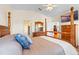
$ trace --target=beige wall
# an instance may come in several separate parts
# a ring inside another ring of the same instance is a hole
[[[24,23],[25,19],[27,24],[29,23],[27,20],[31,21],[30,22],[31,26],[30,24],[31,28],[31,33],[34,32],[35,28],[35,26],[34,22],[37,21],[43,21],[44,23],[45,19],[45,18],[49,18],[47,17],[46,16],[36,12],[31,11],[17,10],[12,10],[11,24],[11,34],[22,33],[24,33]],[[44,28],[45,28],[45,27],[44,26]]]
[[[8,20],[8,13],[11,9],[10,10],[10,6],[6,5],[0,5],[0,25],[8,26],[6,25],[8,25],[7,21],[8,23],[7,18]]]

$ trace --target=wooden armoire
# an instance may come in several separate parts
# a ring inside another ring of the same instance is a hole
[[[62,34],[61,35],[61,39],[66,41],[70,43],[72,43],[71,40],[71,25],[61,25],[61,30]],[[75,31],[74,39],[75,39],[74,43],[76,46],[76,25],[74,23],[74,33]]]

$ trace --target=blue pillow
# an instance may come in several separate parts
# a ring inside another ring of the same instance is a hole
[[[30,48],[30,44],[31,45],[28,41],[27,38],[20,34],[17,34],[15,37],[18,42],[20,43],[23,48]]]
[[[29,36],[25,35],[24,36],[27,40],[30,45],[33,43],[31,39],[30,40]]]

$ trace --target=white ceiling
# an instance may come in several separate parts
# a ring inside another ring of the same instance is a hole
[[[79,9],[79,5],[78,4],[72,5],[74,4],[70,5],[72,4],[56,4],[56,8],[55,6],[54,9],[51,11],[49,11],[45,10],[45,6],[42,5],[44,4],[12,4],[10,5],[12,9],[19,10],[26,10],[33,11],[43,14],[47,16],[52,17],[52,19],[54,19],[58,21],[60,16],[63,14],[64,14],[70,11],[70,7],[73,6],[75,10],[78,10]],[[38,8],[41,8],[42,10],[41,12]]]
[[[13,9],[22,10],[29,10],[41,13],[47,16],[54,17],[57,15],[61,14],[65,12],[68,12],[69,11],[71,6],[75,6],[73,7],[78,10],[79,9],[79,5],[77,4],[73,5],[69,4],[56,4],[56,8],[55,6],[54,9],[52,11],[48,11],[44,9],[46,8],[42,5],[44,4],[12,4],[10,5]],[[41,8],[42,10],[41,12],[38,8]]]

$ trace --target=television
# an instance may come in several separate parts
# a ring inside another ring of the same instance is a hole
[[[70,20],[70,13],[66,14],[65,16],[61,16],[61,22],[69,22]],[[75,11],[74,12],[74,20],[78,20],[78,10],[77,10]]]

